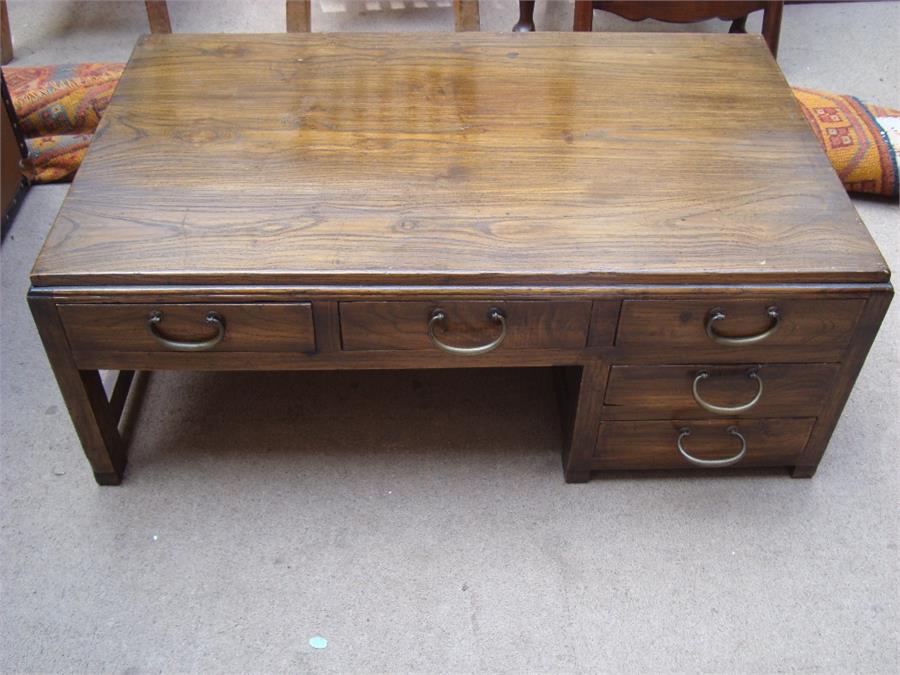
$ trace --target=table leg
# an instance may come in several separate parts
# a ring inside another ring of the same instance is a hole
[[[117,485],[122,481],[126,463],[125,447],[117,427],[116,415],[109,403],[98,370],[79,370],[75,365],[55,303],[51,298],[29,297],[29,304],[53,371],[84,451],[91,465],[97,482],[102,485]]]
[[[810,466],[797,466],[793,467],[791,474],[793,478],[812,478],[817,470],[817,465]]]
[[[568,446],[563,454],[563,465],[566,483],[578,483],[590,481],[591,463],[597,439],[602,403],[609,369],[608,364],[597,362],[583,367],[573,404],[574,408],[570,424],[571,432],[568,439]]]

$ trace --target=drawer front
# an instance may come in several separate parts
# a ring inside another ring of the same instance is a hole
[[[60,305],[59,310],[71,346],[74,352],[85,351],[158,352],[162,351],[271,352],[311,352],[315,350],[315,336],[311,306],[307,303],[213,304],[103,304],[82,304]],[[159,318],[151,325],[151,314]],[[217,318],[209,320],[210,313],[214,313]]]
[[[833,364],[714,365],[699,366],[615,366],[611,368],[602,413],[603,418],[614,420],[714,418],[731,417],[816,417],[830,391],[839,367]]]
[[[779,360],[820,362],[840,361],[852,337],[857,320],[865,303],[862,299],[799,299],[721,300],[712,299],[701,301],[653,301],[631,300],[624,301],[615,344],[627,354],[641,354],[660,362],[693,363],[705,361],[747,361],[770,362]],[[742,342],[738,340],[756,337],[756,342]],[[770,308],[776,308],[777,320],[769,312]]]
[[[431,323],[432,334],[442,343],[455,348],[474,349],[488,345],[500,339],[503,330],[499,320],[490,316],[491,309],[501,310],[507,333],[496,349],[583,349],[586,344],[591,312],[591,302],[553,302],[535,301],[509,302],[463,301],[435,302],[345,302],[340,304],[340,319],[343,350],[440,350],[429,336],[429,325],[436,310],[442,310],[444,319]]]
[[[697,460],[726,460],[737,456],[742,447],[742,441],[733,431],[741,435],[746,443],[746,452],[742,459],[731,466],[737,467],[792,465],[804,448],[815,421],[811,419],[759,419],[761,420],[612,421],[602,422],[592,463],[592,469],[680,469],[703,468],[683,457],[678,448],[679,436],[685,451]],[[689,435],[681,436],[684,429],[689,430]]]

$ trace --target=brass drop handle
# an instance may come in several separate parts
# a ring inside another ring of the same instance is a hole
[[[683,444],[684,439],[691,435],[691,431],[689,427],[684,427],[679,430],[679,434],[677,438],[676,445],[679,452],[687,461],[697,466],[705,468],[721,468],[733,465],[740,461],[746,455],[747,449],[747,445],[745,437],[739,432],[735,426],[729,426],[726,430],[727,433],[737,438],[741,443],[741,447],[738,453],[732,457],[715,460],[708,460],[695,457],[688,453]]]
[[[157,342],[168,349],[176,351],[207,351],[216,347],[225,335],[225,320],[217,313],[212,311],[207,314],[203,321],[216,328],[216,335],[209,339],[200,341],[184,341],[174,340],[161,334],[158,327],[163,319],[163,313],[159,310],[151,312],[148,319],[147,326],[150,333]]]
[[[771,320],[770,326],[764,331],[755,335],[735,337],[726,337],[716,332],[715,328],[715,324],[726,319],[726,315],[725,311],[719,308],[712,309],[709,313],[706,323],[706,333],[710,339],[719,344],[733,346],[744,346],[758,343],[763,341],[772,336],[779,328],[781,316],[780,311],[777,306],[772,306],[767,309],[767,314]]]
[[[749,402],[735,406],[720,406],[712,404],[703,399],[699,391],[700,382],[710,377],[709,371],[701,370],[693,380],[692,389],[693,398],[700,407],[710,412],[721,415],[730,415],[745,412],[753,408],[759,401],[763,393],[763,381],[755,370],[749,373],[749,378],[756,381],[757,385],[757,393]]]
[[[445,352],[457,355],[474,356],[487,353],[499,347],[505,340],[507,333],[507,326],[505,314],[499,308],[491,308],[487,315],[488,319],[500,326],[500,332],[497,338],[490,342],[476,347],[459,347],[446,344],[437,338],[434,331],[438,324],[444,325],[447,318],[446,312],[441,309],[435,309],[431,314],[427,327],[427,333],[429,338],[434,345]]]

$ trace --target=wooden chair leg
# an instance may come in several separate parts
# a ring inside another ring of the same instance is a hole
[[[763,18],[762,34],[773,56],[777,58],[780,34],[780,29],[784,3],[780,1],[778,2],[770,2],[764,11]]]
[[[453,0],[455,27],[456,32],[465,31],[480,31],[480,10],[478,0]]]
[[[6,0],[0,0],[0,52],[2,52],[0,61],[4,65],[10,62],[13,58],[13,48],[12,44],[7,5]]]
[[[301,32],[306,33],[311,32],[311,0],[286,0],[286,14],[287,32]]]
[[[535,0],[520,0],[519,5],[519,17],[517,22],[512,29],[515,32],[534,32],[536,29],[533,17],[535,4]]]
[[[145,4],[151,33],[170,33],[172,32],[168,9],[166,0],[145,0]]]
[[[592,31],[593,9],[593,4],[591,0],[576,0],[574,10],[574,16],[573,31],[588,32]]]

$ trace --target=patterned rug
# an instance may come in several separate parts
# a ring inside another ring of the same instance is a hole
[[[33,183],[69,181],[75,174],[124,68],[121,63],[86,63],[82,64],[33,67],[12,67],[2,69],[29,148]],[[847,190],[896,198],[898,194],[898,151],[900,147],[900,110],[865,104],[853,97],[795,87],[794,94],[805,117]]]

